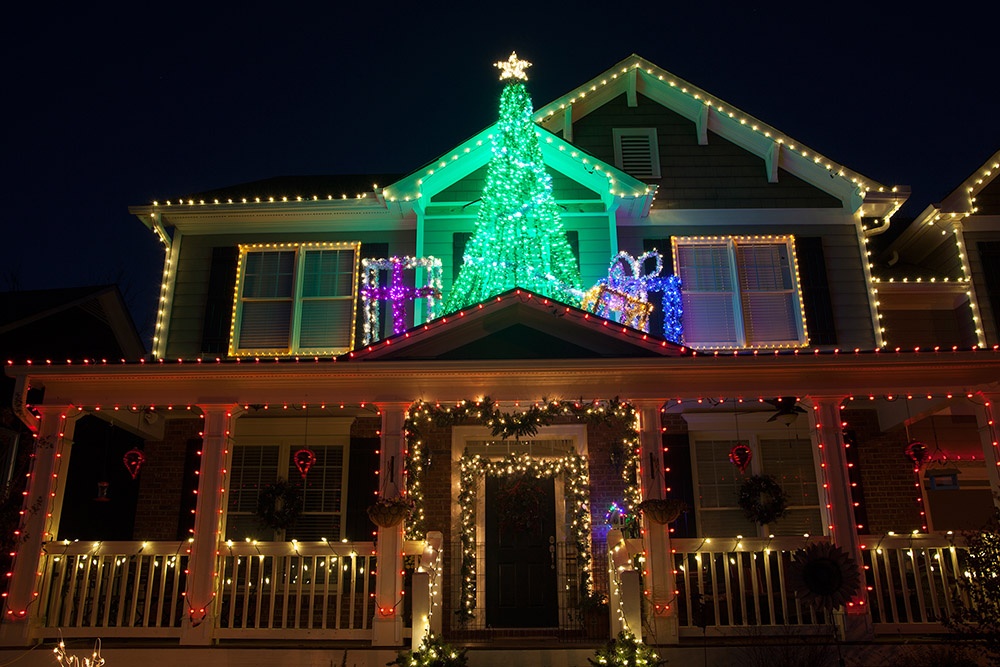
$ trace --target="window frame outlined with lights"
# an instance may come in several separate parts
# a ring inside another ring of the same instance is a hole
[[[355,323],[357,315],[358,277],[361,242],[334,242],[261,244],[240,244],[228,352],[230,356],[245,356],[340,355],[353,349],[355,342]],[[326,323],[335,325],[341,338],[331,339],[330,344],[318,345],[303,339],[317,335],[317,322],[324,322],[321,316],[307,323],[309,309],[317,313],[324,305],[333,307]],[[272,331],[255,332],[262,340],[245,341],[248,314],[253,310],[261,328],[271,325]],[[324,271],[324,261],[336,258],[336,271]],[[278,340],[284,333],[285,345],[278,344]],[[341,266],[347,252],[346,268]],[[335,310],[347,311],[338,317]],[[326,258],[322,253],[337,253]],[[281,325],[287,321],[287,329]]]

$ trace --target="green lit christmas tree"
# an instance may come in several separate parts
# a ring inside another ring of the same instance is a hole
[[[506,82],[500,99],[498,130],[493,136],[493,156],[488,168],[475,230],[465,249],[464,263],[447,299],[445,311],[450,313],[515,287],[521,287],[572,305],[579,305],[581,280],[575,257],[566,238],[552,191],[552,180],[544,165],[535,125],[531,118],[532,102],[523,81],[527,79],[524,70],[531,64],[512,53],[508,60],[495,63],[501,70],[501,80]]]

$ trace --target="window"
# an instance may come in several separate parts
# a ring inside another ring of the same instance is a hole
[[[359,243],[317,243],[274,246],[241,246],[237,277],[237,288],[229,350],[230,355],[255,354],[338,354],[353,349],[358,267]]]
[[[632,176],[639,178],[660,178],[661,176],[656,128],[617,128],[613,130],[616,166]]]
[[[695,348],[774,347],[806,345],[807,339],[792,237],[751,237],[673,238],[674,267],[681,280],[683,336],[684,343]]]
[[[820,510],[816,471],[811,440],[793,436],[789,438],[763,432],[750,438],[741,438],[740,442],[749,444],[754,454],[749,467],[743,475],[729,460],[729,453],[738,441],[733,437],[713,437],[709,434],[692,434],[695,452],[694,461],[696,485],[697,524],[702,536],[717,537],[784,535],[823,534],[823,524]],[[774,477],[789,497],[787,514],[770,526],[757,526],[746,519],[737,501],[740,485],[750,474],[767,474]]]
[[[237,443],[233,448],[231,464],[229,468],[229,484],[226,538],[239,541],[249,537],[263,541],[284,540],[318,541],[323,538],[335,541],[341,538],[343,507],[346,497],[344,490],[346,479],[345,450],[344,446],[310,444],[309,449],[315,453],[316,460],[303,481],[292,457],[303,445],[280,444],[244,445]],[[294,524],[284,531],[278,531],[261,525],[257,518],[257,503],[261,488],[280,479],[302,485],[303,508],[301,514]]]

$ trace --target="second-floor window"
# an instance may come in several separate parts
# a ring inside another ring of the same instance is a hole
[[[683,336],[685,345],[697,348],[783,347],[806,345],[807,337],[792,236],[770,236],[766,237],[716,237],[704,238],[674,237],[673,242],[674,265],[681,280]]]
[[[235,304],[229,351],[231,355],[260,354],[341,354],[353,348],[359,243],[317,243],[313,244],[283,244],[277,247],[241,245]]]

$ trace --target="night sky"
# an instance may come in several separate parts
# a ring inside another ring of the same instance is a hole
[[[799,3],[783,8],[717,3],[510,3],[444,10],[429,3],[302,6],[288,3],[239,3],[220,8],[170,3],[123,8],[91,3],[63,8],[44,2],[5,11],[3,35],[5,58],[4,219],[0,232],[0,291],[119,282],[148,345],[162,264],[162,248],[126,207],[273,176],[410,172],[495,121],[500,87],[492,63],[514,51],[531,62],[529,89],[538,108],[635,53],[786,133],[805,146],[878,182],[911,186],[911,200],[896,218],[914,215],[952,190],[1000,147],[999,94],[995,19],[951,2],[926,11],[909,2],[876,11],[858,5]]]

